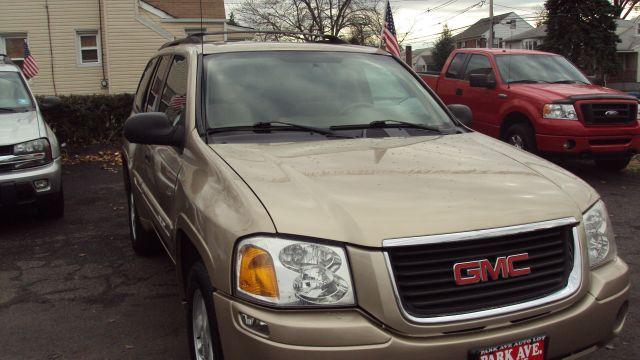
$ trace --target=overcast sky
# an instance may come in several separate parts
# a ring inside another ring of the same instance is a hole
[[[394,13],[394,19],[399,38],[405,33],[410,32],[405,41],[404,45],[413,45],[414,49],[431,46],[442,30],[442,26],[446,23],[451,30],[471,25],[481,18],[489,16],[489,0],[390,0]],[[535,27],[535,16],[544,8],[544,0],[494,0],[494,14],[497,15],[514,11]],[[243,0],[230,0],[226,2],[227,12],[232,11]],[[454,34],[463,31],[458,29]]]

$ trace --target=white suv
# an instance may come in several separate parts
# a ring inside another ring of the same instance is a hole
[[[45,97],[39,106],[36,101],[19,67],[14,64],[4,55],[0,55],[0,210],[5,210],[20,205],[36,205],[41,215],[50,218],[61,218],[64,213],[64,201],[61,174],[61,161],[58,141],[53,131],[44,120],[39,108],[52,107],[60,103],[57,97]]]

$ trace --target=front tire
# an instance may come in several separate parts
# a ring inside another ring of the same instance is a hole
[[[222,360],[223,356],[215,312],[214,304],[212,295],[214,291],[205,267],[201,262],[196,262],[191,268],[188,276],[187,285],[187,317],[190,354],[192,360]]]
[[[535,138],[535,132],[531,125],[524,123],[518,123],[509,127],[506,132],[505,137],[505,141],[510,144],[518,148],[526,151],[532,153],[537,153],[538,150]]]
[[[631,161],[632,157],[630,156],[622,156],[622,157],[595,159],[596,166],[601,169],[606,171],[615,172],[621,171],[625,169]]]
[[[65,207],[64,202],[64,193],[62,187],[59,192],[55,194],[50,195],[46,198],[41,200],[38,211],[41,216],[47,219],[61,219],[64,215],[64,211]]]

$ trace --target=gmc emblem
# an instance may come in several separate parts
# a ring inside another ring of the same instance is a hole
[[[457,285],[467,285],[494,280],[510,278],[526,275],[531,273],[530,267],[518,268],[515,263],[529,259],[528,253],[524,253],[514,255],[498,257],[494,266],[488,259],[486,259],[464,262],[454,264],[453,269],[455,281]]]

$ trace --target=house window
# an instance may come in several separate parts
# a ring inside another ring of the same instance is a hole
[[[5,54],[13,61],[16,65],[21,66],[24,59],[24,43],[27,39],[26,34],[10,34],[4,35],[0,34],[0,53]]]
[[[78,64],[83,65],[97,65],[101,62],[100,39],[97,31],[78,31],[76,34],[77,41],[78,57]]]
[[[205,28],[187,28],[183,31],[185,31],[185,34],[187,37],[197,33],[205,32],[208,30]]]

